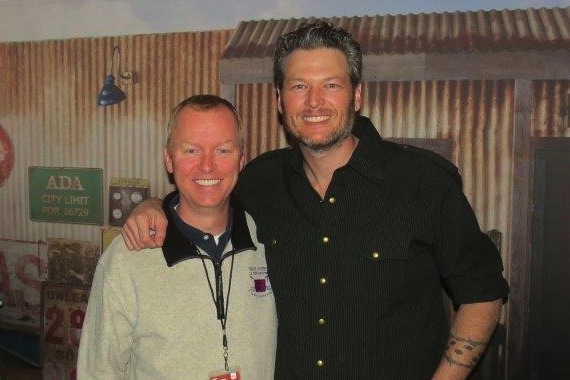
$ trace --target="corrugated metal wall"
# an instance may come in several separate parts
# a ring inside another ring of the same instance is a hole
[[[384,137],[451,139],[454,149],[452,159],[459,168],[464,180],[464,189],[476,212],[484,230],[497,229],[504,233],[508,232],[508,217],[510,188],[512,147],[513,103],[514,81],[419,81],[415,82],[392,82],[366,83],[364,99],[368,99],[363,108],[363,114],[371,115]]]
[[[153,195],[162,196],[170,190],[162,164],[162,129],[170,108],[182,98],[193,93],[220,93],[218,71],[220,58],[232,31],[206,32],[0,44],[0,123],[12,138],[15,154],[15,165],[10,177],[0,189],[1,238],[33,241],[56,237],[98,241],[100,227],[81,225],[29,221],[27,170],[29,166],[78,167],[103,168],[105,185],[112,176],[149,178]],[[452,139],[454,144],[453,161],[459,166],[464,178],[465,190],[477,213],[484,230],[497,229],[508,235],[512,153],[514,80],[488,81],[365,82],[362,114],[371,117],[385,137]],[[249,160],[262,152],[287,145],[285,136],[279,124],[273,86],[269,83],[236,85],[236,102],[247,128],[247,155]],[[533,125],[528,127],[533,136],[556,137],[570,135],[566,105],[570,86],[568,81],[538,81],[533,83]],[[135,84],[121,85],[128,97],[124,103],[104,108],[95,105],[96,96],[110,67],[112,47],[116,45],[121,47],[121,69],[135,72],[138,78]]]
[[[247,128],[246,133],[246,156],[248,161],[260,154],[267,151],[287,146],[285,134],[278,120],[278,111],[276,105],[276,93],[272,84],[266,83],[261,83],[257,84],[240,84],[236,85],[236,106],[241,114],[243,125]]]
[[[42,222],[29,221],[27,170],[30,166],[103,168],[104,178],[104,205],[108,204],[106,187],[111,177],[149,178],[153,195],[161,196],[171,189],[162,164],[163,127],[170,109],[183,98],[194,93],[220,93],[219,62],[222,52],[230,37],[231,30],[84,39],[58,40],[0,44],[0,123],[13,142],[15,154],[14,170],[0,191],[0,238],[34,241],[55,237],[95,241],[100,239],[98,226]],[[121,70],[135,72],[138,78],[135,84],[119,85],[127,94],[127,100],[115,106],[102,107],[96,106],[96,97],[111,66],[112,51],[115,44],[121,48]],[[109,220],[105,209],[105,223]]]
[[[532,88],[533,92],[532,101],[532,119],[531,123],[532,127],[531,131],[533,137],[570,137],[570,81],[538,81],[534,82]]]

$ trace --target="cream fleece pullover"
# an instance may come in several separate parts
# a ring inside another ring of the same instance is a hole
[[[207,380],[211,371],[224,369],[222,331],[204,268],[204,262],[215,293],[216,288],[213,262],[208,258],[191,257],[168,267],[161,249],[150,249],[134,252],[128,250],[121,236],[117,236],[100,259],[93,282],[79,348],[77,374],[78,380],[146,379],[151,380]],[[243,380],[273,380],[277,323],[273,293],[268,279],[263,245],[254,240],[257,250],[247,249],[231,255],[224,254],[222,265],[224,297],[230,291],[226,330],[228,343],[229,367],[240,367]],[[255,226],[250,216],[246,215],[251,238],[255,239]],[[225,251],[233,250],[231,241]],[[231,271],[232,277],[231,288],[229,284]]]

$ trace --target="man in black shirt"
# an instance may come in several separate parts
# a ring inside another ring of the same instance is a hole
[[[318,20],[280,37],[276,45],[274,60],[274,80],[284,127],[295,142],[295,147],[266,153],[253,160],[242,172],[234,193],[258,224],[258,239],[266,245],[266,256],[277,307],[279,326],[275,379],[465,379],[484,351],[499,318],[503,301],[509,293],[499,252],[479,227],[473,211],[461,189],[461,180],[455,166],[435,154],[383,141],[370,121],[360,116],[362,56],[359,45],[346,31]],[[134,212],[124,226],[123,234],[131,249],[161,245],[165,223],[156,204],[152,201]],[[441,293],[443,281],[458,309],[449,328]]]

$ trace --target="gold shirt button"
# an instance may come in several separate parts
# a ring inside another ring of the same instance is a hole
[[[318,324],[320,325],[324,325],[325,323],[325,319],[323,318],[319,318],[318,320]]]
[[[271,245],[275,246],[277,244],[277,240],[276,239],[272,239],[271,244]]]
[[[324,278],[320,278],[319,281],[320,284],[323,285],[327,283],[327,279],[323,277]]]
[[[324,242],[322,243],[326,243],[325,244],[329,242],[329,238],[325,236],[326,237],[323,237],[322,241]]]
[[[317,360],[316,364],[319,368],[320,367],[324,366],[324,361],[322,360]]]
[[[372,256],[373,259],[378,260],[380,257],[380,253],[378,252],[373,252],[371,256]]]
[[[330,197],[329,199],[329,203],[332,204],[333,204],[337,201],[336,200],[334,197]]]

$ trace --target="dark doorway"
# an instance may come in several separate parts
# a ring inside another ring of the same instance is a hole
[[[546,379],[550,380],[561,379],[570,379],[570,208],[570,144],[562,148],[535,150],[533,215],[532,228],[530,309],[529,330],[530,376],[532,380]]]

